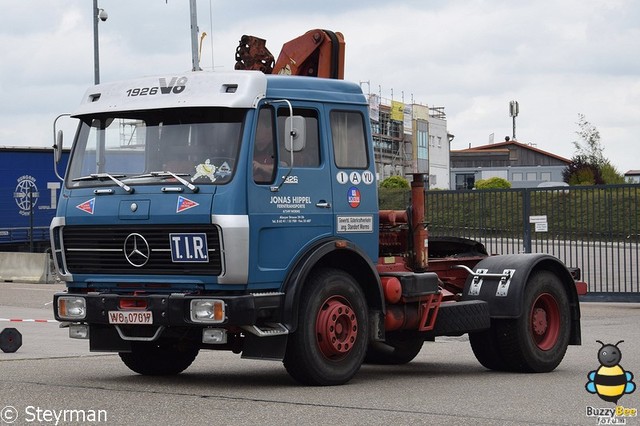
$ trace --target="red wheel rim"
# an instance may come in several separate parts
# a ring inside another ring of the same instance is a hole
[[[558,340],[560,332],[560,326],[561,322],[560,315],[560,311],[556,300],[554,296],[548,293],[543,293],[537,297],[532,307],[530,317],[531,330],[534,341],[538,348],[545,351],[552,349]]]
[[[356,340],[358,331],[358,324],[356,316],[352,308],[344,298],[339,296],[332,296],[325,301],[318,312],[316,323],[316,338],[322,354],[329,359],[341,359],[348,355],[352,348]]]

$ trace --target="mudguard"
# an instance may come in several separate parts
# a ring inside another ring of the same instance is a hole
[[[351,274],[362,287],[366,297],[369,308],[384,313],[384,298],[381,283],[374,264],[369,259],[367,255],[355,245],[345,240],[327,239],[320,242],[309,249],[295,264],[284,283],[282,290],[285,294],[282,322],[291,333],[297,329],[298,316],[299,296],[308,276],[315,266],[320,265],[342,269]]]
[[[581,339],[579,302],[574,280],[565,265],[558,258],[545,254],[516,254],[510,255],[490,256],[479,262],[474,268],[474,272],[484,272],[490,274],[502,274],[507,270],[511,271],[510,278],[501,282],[501,278],[489,277],[482,278],[474,283],[474,277],[470,274],[464,286],[462,300],[482,300],[489,303],[490,313],[491,318],[500,319],[508,319],[519,318],[523,313],[524,291],[530,276],[535,270],[549,270],[558,276],[568,297],[571,317],[571,331],[570,344],[580,344]]]

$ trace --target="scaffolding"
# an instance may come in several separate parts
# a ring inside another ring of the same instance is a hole
[[[397,175],[404,176],[412,171],[412,158],[411,139],[406,140],[404,132],[403,121],[391,120],[391,108],[387,105],[381,104],[380,108],[378,121],[371,120],[372,137],[374,145],[374,150],[376,169],[379,179],[383,179],[390,176]]]

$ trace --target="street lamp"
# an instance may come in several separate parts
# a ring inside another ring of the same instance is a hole
[[[100,81],[99,62],[99,54],[98,31],[98,21],[105,21],[109,18],[107,12],[103,9],[98,8],[97,0],[93,0],[93,21],[94,43],[94,83],[98,85]]]

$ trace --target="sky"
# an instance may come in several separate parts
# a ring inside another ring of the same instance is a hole
[[[448,132],[455,136],[450,149],[461,149],[488,144],[492,134],[497,143],[512,135],[512,120],[508,113],[510,100],[520,103],[515,132],[518,141],[569,159],[577,153],[573,142],[583,142],[577,134],[580,114],[599,131],[605,157],[621,172],[640,169],[640,3],[636,0],[469,0],[323,1],[319,3],[284,0],[197,0],[198,30],[208,33],[202,42],[201,67],[208,71],[233,71],[236,49],[242,34],[264,38],[276,59],[283,43],[317,27],[343,33],[346,43],[345,79],[360,83],[365,93],[375,93],[384,98],[445,108]],[[52,146],[54,118],[63,113],[72,112],[94,79],[92,0],[0,0],[0,146]],[[100,68],[101,82],[191,70],[191,52],[189,0],[99,0],[99,6],[108,12],[108,20],[99,24]]]

